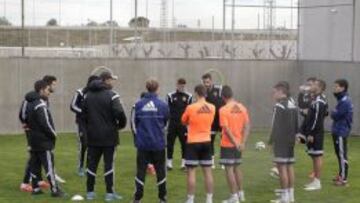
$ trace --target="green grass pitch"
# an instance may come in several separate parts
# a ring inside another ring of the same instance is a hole
[[[69,194],[69,198],[60,200],[51,198],[48,192],[41,196],[33,197],[29,194],[18,191],[22,179],[25,162],[28,157],[24,135],[8,135],[0,136],[0,202],[39,202],[43,203],[50,202],[70,202],[70,197],[76,194],[85,195],[85,178],[78,177],[76,173],[77,157],[77,136],[73,133],[59,134],[55,154],[55,163],[58,174],[68,182],[61,187]],[[309,157],[305,154],[303,145],[296,145],[296,156],[297,162],[295,166],[296,178],[296,203],[360,203],[360,138],[352,137],[349,141],[349,158],[350,164],[349,187],[336,187],[332,185],[332,179],[337,170],[337,165],[332,144],[331,137],[326,135],[325,156],[322,180],[323,187],[322,191],[310,192],[303,191],[303,185],[308,182],[307,176],[311,168]],[[256,151],[254,146],[257,141],[267,141],[267,131],[254,131],[251,135],[246,151],[243,156],[243,165],[245,192],[248,203],[263,203],[275,198],[273,190],[278,187],[278,180],[269,177],[269,170],[272,166],[270,150]],[[121,143],[117,150],[116,163],[116,175],[115,188],[125,199],[119,202],[131,202],[133,192],[134,192],[135,158],[136,151],[133,145],[133,140],[129,133],[122,132],[120,136]],[[178,167],[180,163],[179,154],[179,143],[177,142],[175,158],[175,169],[167,173],[168,203],[177,203],[184,202],[186,197],[186,175]],[[214,192],[214,202],[218,203],[229,196],[229,192],[224,175],[224,171],[218,167],[214,172],[215,187]],[[143,203],[158,203],[156,183],[154,176],[147,176]],[[103,202],[105,191],[103,177],[102,162],[98,170],[96,190],[97,196],[97,202]],[[198,171],[196,202],[203,203],[205,197],[201,171]],[[219,151],[217,147],[217,156]]]

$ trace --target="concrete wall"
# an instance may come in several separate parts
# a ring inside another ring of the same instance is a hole
[[[326,93],[329,101],[330,109],[333,109],[336,104],[336,101],[332,95],[333,81],[340,78],[345,78],[349,80],[350,88],[350,95],[354,104],[354,123],[353,132],[359,135],[360,133],[360,107],[359,109],[360,101],[360,82],[359,78],[360,72],[360,63],[321,62],[309,61],[304,61],[299,64],[303,73],[302,77],[304,81],[308,76],[315,76],[324,79],[328,83],[328,87]],[[331,125],[331,120],[327,119],[326,125],[328,129]]]
[[[113,69],[119,77],[115,90],[119,92],[128,112],[144,88],[144,81],[152,75],[160,80],[161,88],[161,97],[165,97],[166,93],[174,90],[175,80],[179,77],[185,77],[189,82],[189,91],[192,91],[193,86],[200,82],[201,75],[206,71],[214,68],[222,72],[228,83],[234,87],[236,97],[249,107],[254,127],[267,127],[271,124],[272,104],[270,97],[271,86],[279,80],[287,80],[297,87],[301,73],[296,61],[231,61],[209,60],[130,60],[108,59],[62,59],[38,58],[34,59],[10,58],[0,58],[0,134],[21,132],[21,128],[17,118],[19,107],[25,93],[32,89],[34,81],[46,74],[52,74],[57,76],[59,80],[57,90],[50,100],[50,106],[54,116],[57,131],[75,131],[74,116],[69,109],[69,105],[75,90],[83,86],[89,74],[95,66],[105,65]]]
[[[356,1],[350,0],[301,0],[301,6],[306,8],[300,9],[300,28],[299,32],[300,34],[299,38],[300,42],[299,52],[300,59],[309,60],[319,60],[342,61],[351,61],[353,52],[353,12],[354,10],[352,4]],[[333,5],[339,5],[341,4],[351,4],[348,6],[344,5],[340,6],[330,6]],[[318,6],[326,6],[324,7],[316,7]],[[356,37],[360,37],[359,33]],[[360,11],[358,7],[358,11]]]
[[[356,61],[360,61],[360,1],[356,0],[358,1],[355,1],[355,24],[354,45],[354,60]]]

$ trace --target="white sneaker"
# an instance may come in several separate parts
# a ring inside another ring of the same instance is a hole
[[[273,167],[272,169],[271,167],[270,176],[274,178],[279,179],[279,172],[277,168],[275,167]]]
[[[167,168],[168,170],[172,170],[173,169],[173,165],[172,160],[168,159],[167,162]]]
[[[322,188],[321,185],[321,184],[320,180],[314,179],[314,181],[309,184],[305,186],[304,190],[308,191],[312,191],[319,190]]]
[[[60,182],[61,183],[66,183],[66,181],[58,175],[56,173],[55,176],[56,181]]]
[[[240,191],[239,190],[238,195],[240,202],[245,202],[246,200],[245,199],[245,195],[244,191]]]
[[[221,201],[223,202],[221,203],[240,203],[239,199],[237,198],[230,197],[229,199]]]
[[[290,203],[287,201],[285,201],[281,199],[275,199],[277,200],[272,200],[269,202],[274,203]]]
[[[185,159],[182,159],[181,163],[181,167],[182,169],[186,167],[185,164]]]

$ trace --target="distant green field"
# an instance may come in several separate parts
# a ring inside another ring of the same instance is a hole
[[[360,138],[354,137],[350,139],[350,167],[349,187],[341,188],[333,186],[331,180],[336,171],[337,167],[330,136],[326,136],[324,169],[323,176],[323,190],[315,192],[303,192],[303,185],[308,182],[307,176],[310,170],[310,160],[305,153],[303,145],[298,145],[296,151],[297,162],[295,166],[296,176],[296,199],[298,203],[359,203],[360,191]],[[0,137],[0,202],[39,202],[43,203],[50,202],[60,202],[69,201],[70,198],[61,200],[52,199],[48,193],[41,196],[33,197],[29,194],[20,192],[19,187],[23,174],[25,162],[28,156],[25,145],[25,137],[21,135],[14,136],[6,135]],[[244,158],[244,163],[242,167],[244,172],[246,197],[248,203],[263,203],[275,198],[273,190],[278,187],[278,181],[269,176],[269,170],[272,166],[270,150],[257,151],[253,148],[257,141],[267,141],[267,131],[257,132],[252,133]],[[70,196],[77,194],[85,195],[85,184],[86,178],[79,178],[76,173],[77,149],[77,138],[75,134],[61,134],[58,138],[57,147],[55,152],[57,172],[68,181],[62,187]],[[132,138],[129,133],[121,133],[121,144],[118,148],[116,163],[116,189],[125,199],[119,202],[131,202],[134,186],[135,164],[135,151]],[[185,173],[178,169],[168,172],[168,203],[184,202],[186,197]],[[227,198],[229,194],[223,170],[218,168],[214,171],[215,185],[214,202],[218,203]],[[154,176],[147,176],[144,203],[157,203],[157,190]],[[92,202],[103,202],[104,192],[105,194],[102,165],[99,170],[96,188],[98,200]],[[204,202],[204,192],[201,173],[199,169],[196,202]],[[175,165],[179,167],[179,146],[177,146]]]

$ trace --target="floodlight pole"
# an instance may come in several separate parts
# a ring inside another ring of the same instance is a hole
[[[225,50],[224,52],[225,47],[226,33],[225,34],[226,30],[226,0],[223,0],[223,23],[222,38],[222,58],[225,58]]]
[[[138,39],[138,0],[135,0],[135,28],[134,39],[135,37],[134,41],[135,39],[134,55],[135,59],[137,57],[137,53]]]
[[[110,0],[110,23],[109,21],[110,25],[108,26],[110,26],[109,41],[109,56],[112,56],[113,40],[113,0]]]
[[[24,33],[25,35],[24,31],[25,33],[24,26],[24,16],[25,18],[24,13],[24,0],[21,0],[21,56],[24,57],[25,55],[25,48]]]
[[[235,0],[232,0],[232,14],[231,18],[232,16],[231,27],[231,45],[232,51],[231,49],[232,57],[231,55],[232,59],[235,55],[233,52],[234,50],[234,37],[235,21]]]

